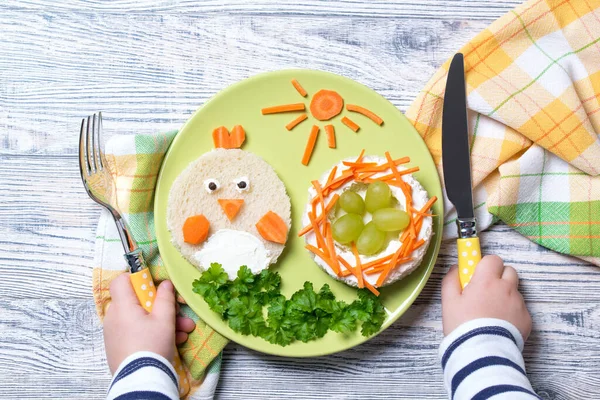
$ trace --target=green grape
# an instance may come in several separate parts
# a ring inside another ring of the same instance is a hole
[[[356,246],[359,253],[365,255],[371,255],[375,254],[381,250],[385,242],[386,234],[378,229],[373,221],[367,223],[361,233],[356,242]]]
[[[332,228],[332,235],[335,240],[341,244],[347,244],[357,239],[363,230],[364,225],[362,217],[357,214],[350,213],[342,216],[333,223]]]
[[[343,192],[338,201],[338,203],[342,209],[348,213],[352,213],[360,215],[363,215],[365,207],[364,201],[360,195],[352,191],[348,190]]]
[[[365,198],[366,210],[372,213],[379,209],[389,207],[391,202],[392,193],[389,187],[385,182],[379,181],[375,181],[368,186]]]
[[[387,232],[394,231],[399,231],[404,229],[408,226],[409,222],[409,217],[407,213],[401,210],[393,208],[382,208],[373,213],[373,221],[379,230]]]

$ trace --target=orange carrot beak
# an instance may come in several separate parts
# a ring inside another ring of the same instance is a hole
[[[218,199],[218,201],[228,219],[231,221],[237,216],[241,208],[244,203],[244,199]]]

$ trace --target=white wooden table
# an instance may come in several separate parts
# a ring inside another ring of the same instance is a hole
[[[369,0],[184,1],[164,0],[3,0],[0,4],[0,399],[102,399],[109,381],[102,341],[102,329],[96,317],[91,292],[91,269],[98,208],[82,190],[77,169],[76,144],[81,117],[102,109],[108,133],[150,133],[180,127],[195,109],[223,87],[259,72],[293,67],[321,69],[348,76],[375,89],[404,111],[439,65],[488,24],[520,2],[516,1],[482,0],[373,1]],[[333,356],[310,359],[288,359],[263,355],[234,344],[227,346],[217,398],[360,398],[436,399],[446,398],[436,354],[441,335],[440,282],[449,265],[456,261],[453,243],[444,246],[432,277],[413,307],[392,327],[365,345]],[[552,253],[534,244],[502,225],[482,234],[484,253],[497,253],[520,272],[523,292],[534,320],[534,331],[524,350],[527,368],[534,387],[544,399],[593,399],[600,393],[600,270],[581,261]]]

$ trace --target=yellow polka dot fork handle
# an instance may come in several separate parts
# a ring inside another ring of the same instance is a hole
[[[140,303],[147,312],[151,312],[156,296],[156,289],[149,270],[146,266],[140,248],[124,254],[129,265],[131,273],[130,277],[133,288]],[[179,356],[177,348],[175,348],[175,352],[173,364],[179,379],[179,385],[180,397],[184,397],[188,393],[190,388],[187,374]]]
[[[457,239],[458,261],[458,269],[461,286],[463,289],[467,286],[471,279],[477,265],[481,259],[481,252],[479,238],[477,237],[476,224],[475,218],[467,218],[465,219],[457,219],[459,238]]]

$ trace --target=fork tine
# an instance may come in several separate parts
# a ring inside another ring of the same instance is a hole
[[[90,132],[91,124],[91,117],[89,116],[87,117],[86,134],[86,148],[87,162],[90,173],[90,174],[95,172],[95,168],[92,167],[93,158],[92,157],[92,150],[91,139],[92,133]]]
[[[86,153],[87,149],[85,141],[86,136],[85,135],[85,119],[82,119],[81,130],[80,128],[79,151],[79,160],[80,168],[82,176],[86,176],[90,174],[89,165],[87,161]]]
[[[94,113],[92,117],[92,128],[91,141],[92,163],[94,171],[97,171],[98,169],[97,159],[96,154],[96,130],[97,126],[96,121],[96,114]]]
[[[103,163],[103,159],[104,155],[102,151],[102,143],[101,139],[102,129],[102,114],[100,111],[98,114],[98,123],[96,133],[96,146],[94,150],[97,152],[97,159],[96,157],[97,169],[102,170],[104,166]]]

